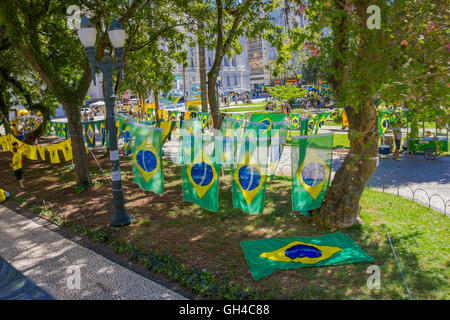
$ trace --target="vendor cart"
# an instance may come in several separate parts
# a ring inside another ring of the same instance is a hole
[[[408,121],[407,130],[408,147],[410,152],[412,151],[415,154],[423,154],[427,160],[433,160],[437,158],[442,152],[448,152],[448,139],[449,123],[438,126],[438,121],[428,122],[422,121],[420,130],[419,128],[419,133],[416,138],[410,137],[411,131],[410,121]],[[434,128],[426,127],[426,124],[434,123]]]

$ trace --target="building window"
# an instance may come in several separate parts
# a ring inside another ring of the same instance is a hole
[[[230,76],[228,76],[226,77],[227,81],[227,86],[231,86]]]
[[[224,59],[224,63],[225,67],[228,67],[229,65],[229,60],[227,56],[225,56]]]
[[[208,64],[210,68],[212,65],[211,56],[208,56]]]
[[[234,75],[234,85],[237,86],[238,84],[238,76],[236,75]]]
[[[236,67],[237,65],[237,61],[236,56],[237,55],[233,56],[232,61],[232,66]]]

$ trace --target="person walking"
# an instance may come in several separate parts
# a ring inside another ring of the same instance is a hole
[[[20,189],[23,190],[24,188],[22,174],[22,151],[20,150],[17,142],[12,143],[12,151],[13,155],[12,162],[10,165],[14,172],[14,175],[19,184]]]
[[[394,160],[400,161],[399,155],[401,143],[402,135],[401,129],[402,125],[402,122],[400,121],[399,120],[396,124],[395,128],[393,129],[395,145]]]

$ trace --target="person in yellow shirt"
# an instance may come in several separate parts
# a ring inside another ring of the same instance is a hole
[[[14,171],[14,175],[16,178],[19,184],[20,189],[23,190],[24,188],[22,174],[22,152],[19,150],[17,142],[14,142],[13,145],[12,149],[13,155],[12,162],[10,166]]]

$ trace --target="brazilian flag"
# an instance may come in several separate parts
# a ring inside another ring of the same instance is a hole
[[[305,122],[306,124],[306,134],[312,134],[315,128],[315,122],[316,124],[315,118],[308,118],[308,120],[307,118]]]
[[[298,113],[292,113],[290,116],[291,129],[299,129],[301,124],[301,115]]]
[[[329,117],[330,113],[322,113],[318,114],[314,120],[315,120],[314,125],[316,135],[317,134],[319,129],[321,128],[327,119]]]
[[[124,154],[127,155],[131,153],[131,144],[132,138],[130,126],[129,124],[125,124],[124,127],[123,131],[124,147]]]
[[[102,139],[102,145],[106,144],[105,143],[106,135],[106,130],[105,121],[106,120],[96,121],[95,125]]]
[[[253,241],[243,241],[240,243],[249,266],[253,278],[257,281],[271,274],[277,270],[281,270],[320,266],[337,265],[360,262],[373,262],[374,260],[349,237],[343,233],[337,232],[333,234],[327,234],[317,237],[271,238]]]
[[[390,121],[390,115],[386,113],[382,113],[378,115],[378,123],[379,133],[380,135],[384,135],[389,127]]]
[[[183,138],[184,158],[182,171],[183,183],[183,200],[193,202],[208,210],[218,212],[218,200],[219,196],[218,192],[219,178],[221,166],[222,154],[221,150],[222,146],[222,139],[217,139],[213,136],[197,135],[185,135]]]
[[[177,121],[169,121],[164,120],[159,122],[158,127],[162,129],[163,130],[162,141],[163,146],[164,144],[167,140],[169,136],[169,135],[175,126],[176,122]]]
[[[208,126],[210,119],[211,115],[208,113],[203,113],[199,112],[201,113],[197,113],[197,118],[200,118],[201,120],[202,125],[202,129],[204,129]]]
[[[287,135],[288,131],[288,125],[284,122],[280,123],[272,123],[272,129],[270,133],[270,137],[269,158],[270,179],[273,180],[276,170],[281,158],[286,140]]]
[[[225,118],[222,123],[220,131],[220,135],[223,140],[222,152],[223,156],[222,162],[224,166],[228,168],[230,166],[234,164],[234,161],[236,149],[236,139],[242,136],[243,131],[245,123],[242,121],[236,120],[232,118]]]
[[[291,159],[292,175],[292,199],[293,211],[299,210],[303,215],[311,215],[308,211],[320,207],[322,203],[330,181],[332,158],[333,138],[333,134],[321,134],[312,136],[296,136],[292,137]]]
[[[202,128],[201,119],[197,118],[191,118],[187,120],[184,120],[181,127],[180,146],[180,152],[178,153],[177,164],[186,163],[190,163],[190,145],[192,142],[190,136],[195,135],[202,135]],[[185,140],[184,137],[188,137]]]
[[[256,123],[246,123],[243,137],[237,139],[236,154],[235,160],[232,171],[232,186],[233,204],[235,208],[239,208],[248,213],[261,213],[264,207],[268,158],[268,143],[270,138],[267,132],[267,125]]]
[[[51,134],[52,128],[52,122],[47,122],[46,127],[45,135],[47,136]]]
[[[231,113],[231,118],[236,119],[234,120],[238,120],[245,121],[246,119],[246,118],[245,114],[237,113],[233,113],[232,115]]]
[[[56,136],[61,137],[62,135],[62,123],[58,122],[57,121],[55,128],[55,130]]]
[[[88,146],[89,147],[95,147],[95,123],[91,122],[86,122],[85,124],[84,122],[85,139]]]
[[[333,120],[337,119],[338,115],[338,111],[337,110],[333,110],[332,112],[331,110],[330,116]]]
[[[146,115],[145,119],[148,121],[152,122],[154,117],[153,113],[153,109],[151,109],[149,108],[146,113]]]
[[[133,177],[135,182],[144,190],[149,190],[159,194],[163,194],[163,166],[161,154],[162,146],[162,129],[150,126],[139,124],[130,124],[130,130],[135,138],[132,150]]]
[[[69,136],[68,123],[63,123],[62,126],[62,131],[61,129],[62,137],[63,137],[67,139],[68,137],[69,139],[70,134]]]
[[[263,124],[267,126],[267,129],[269,135],[273,125],[273,124],[277,124],[281,123],[285,120],[286,116],[285,114],[260,114],[253,113],[251,116],[250,121],[253,122],[258,122]]]

